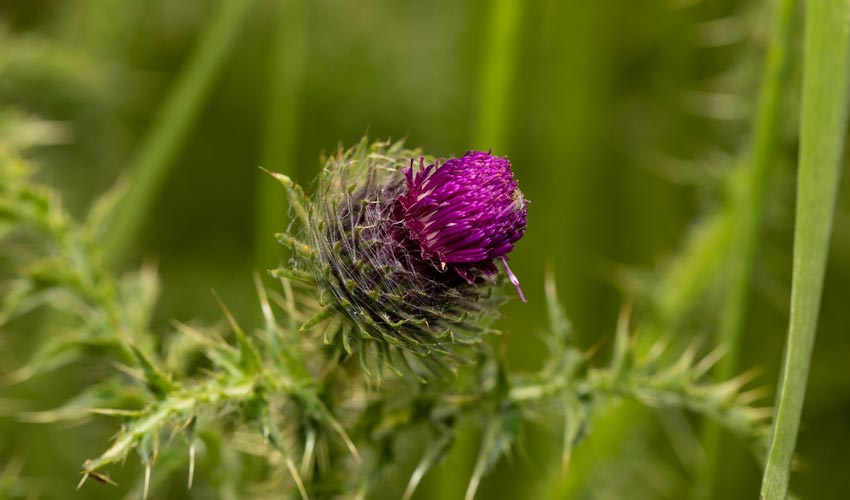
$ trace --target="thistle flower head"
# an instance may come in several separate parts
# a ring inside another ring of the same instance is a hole
[[[426,167],[422,157],[418,173],[414,171],[413,165],[405,172],[407,191],[398,198],[402,220],[410,235],[419,245],[421,257],[437,264],[443,270],[450,267],[470,283],[474,282],[474,270],[478,269],[491,276],[496,273],[491,261],[501,259],[522,298],[519,286],[506,264],[506,256],[526,230],[527,204],[514,177],[508,159],[477,151],[471,151],[460,158],[453,158],[441,164],[432,164]]]
[[[495,260],[501,260],[518,290],[516,279],[506,266],[506,256],[525,231],[526,205],[506,159],[475,151],[443,163],[403,147],[403,143],[369,143],[364,139],[359,145],[328,158],[313,196],[307,199],[296,185],[288,184],[293,205],[303,224],[280,238],[295,250],[292,270],[278,270],[282,275],[297,275],[319,289],[323,311],[306,325],[312,328],[322,324],[327,341],[339,341],[350,352],[375,347],[380,363],[401,355],[407,365],[419,363],[436,372],[446,359],[460,359],[458,346],[480,343],[504,298],[497,286]]]

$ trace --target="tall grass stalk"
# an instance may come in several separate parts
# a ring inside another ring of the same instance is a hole
[[[795,38],[795,27],[799,5],[799,0],[780,0],[775,6],[769,44],[767,50],[757,112],[753,126],[752,146],[745,169],[737,179],[741,184],[734,186],[734,217],[729,266],[729,280],[722,311],[719,340],[727,351],[716,369],[716,380],[725,380],[733,377],[739,368],[741,337],[745,322],[754,264],[760,236],[766,196],[780,147],[781,105],[790,88],[789,69]],[[707,423],[704,431],[703,440],[706,452],[706,462],[700,490],[709,498],[717,480],[717,473],[721,463],[722,435],[717,424]]]
[[[236,41],[242,22],[253,3],[249,0],[221,0],[216,12],[209,21],[196,47],[169,93],[156,121],[143,142],[131,167],[129,192],[116,209],[110,221],[109,236],[104,245],[104,256],[107,263],[115,264],[123,258],[150,209],[177,154],[184,143],[227,57]]]
[[[296,145],[298,134],[299,98],[301,93],[305,60],[306,30],[306,0],[278,0],[270,62],[267,116],[262,159],[264,167],[294,177],[296,170]],[[274,242],[273,235],[284,230],[286,223],[286,199],[280,195],[280,188],[269,176],[261,175],[257,188],[255,227],[255,254],[257,267],[270,268],[275,266],[275,256],[280,256],[284,247]]]
[[[773,426],[760,497],[767,500],[784,499],[787,495],[791,468],[801,416],[816,330],[830,239],[832,219],[843,156],[850,96],[850,1],[809,1],[806,5],[806,17],[799,164],[792,278],[791,313],[783,366],[780,374]]]
[[[506,136],[510,122],[511,95],[516,74],[520,32],[523,16],[524,3],[519,0],[498,0],[492,9],[486,36],[478,90],[477,117],[474,141],[475,147],[483,149],[496,148],[505,148]]]

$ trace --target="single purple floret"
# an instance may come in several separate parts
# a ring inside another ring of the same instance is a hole
[[[506,256],[526,231],[527,202],[519,189],[508,159],[477,151],[471,151],[460,158],[452,158],[441,164],[424,165],[424,159],[420,159],[420,168],[415,173],[413,165],[405,172],[407,191],[397,199],[401,210],[401,218],[409,236],[418,244],[423,259],[432,263],[440,271],[452,269],[470,283],[474,282],[476,269],[491,278],[498,272],[492,262],[499,258],[523,301],[525,301],[517,279],[508,266]]]

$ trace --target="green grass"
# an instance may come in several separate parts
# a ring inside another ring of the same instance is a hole
[[[283,190],[256,165],[303,181],[318,174],[314,158],[369,131],[371,139],[408,137],[408,143],[442,156],[475,148],[510,156],[529,205],[529,230],[510,258],[530,303],[508,303],[497,326],[508,334],[494,341],[509,370],[536,370],[552,351],[541,339],[543,274],[550,269],[574,327],[577,349],[599,349],[589,366],[602,366],[612,346],[612,327],[622,302],[634,303],[633,326],[649,346],[662,337],[681,347],[702,338],[706,352],[722,341],[729,351],[710,376],[725,379],[756,365],[767,374],[753,383],[768,388],[776,378],[787,320],[794,236],[794,285],[789,343],[776,402],[776,424],[763,487],[765,498],[783,498],[789,489],[805,498],[826,498],[843,488],[850,460],[833,451],[850,443],[850,429],[842,412],[849,400],[841,290],[849,281],[847,197],[838,200],[828,275],[824,269],[845,129],[848,76],[847,6],[828,1],[740,0],[713,2],[657,0],[469,1],[436,0],[427,6],[392,0],[353,2],[198,0],[69,0],[56,9],[41,2],[11,2],[0,7],[0,154],[9,131],[58,130],[67,144],[40,143],[35,136],[22,156],[39,169],[35,180],[55,187],[76,219],[97,192],[124,173],[133,186],[113,212],[105,252],[111,263],[131,266],[139,247],[159,267],[163,293],[154,313],[145,351],[181,365],[181,343],[166,325],[172,317],[196,326],[220,317],[207,288],[215,288],[240,320],[257,314],[250,278],[284,259],[287,251],[272,237],[288,223]],[[627,497],[634,500],[698,496],[752,498],[763,474],[741,441],[696,415],[678,419],[699,425],[708,457],[700,469],[699,450],[679,462],[682,434],[666,433],[647,408],[615,396],[582,432],[566,475],[560,461],[563,419],[544,416],[550,408],[529,407],[520,447],[480,481],[479,497]],[[60,497],[84,458],[102,452],[118,423],[96,419],[71,435],[0,416],[0,497],[10,485],[44,484],[43,497]],[[258,459],[246,459],[228,436],[199,455],[196,490],[185,492],[185,451],[171,469],[165,453],[153,468],[153,491],[178,498],[205,495],[209,480],[230,483],[230,497],[244,496],[245,479],[265,469]],[[486,422],[469,415],[450,456],[443,461],[441,441],[426,449],[424,474],[413,498],[462,498],[479,455]],[[111,368],[93,354],[28,383],[0,387],[0,413],[27,403],[32,410],[52,408]],[[56,327],[36,308],[0,327],[0,365],[19,369],[48,336],[56,344],[73,331]],[[797,54],[806,2],[804,98],[797,224],[793,225],[793,160],[798,93]],[[0,244],[0,295],[32,258],[26,234]],[[398,447],[393,471],[375,493],[403,492],[424,443]],[[130,458],[126,468],[110,467],[121,489],[85,485],[91,498],[113,498],[139,478],[138,461]],[[270,303],[285,303],[279,284],[268,280]],[[790,476],[795,452],[807,463],[806,473]],[[824,298],[815,351],[812,345],[821,292]],[[23,451],[31,452],[19,473],[15,465]],[[57,267],[73,270],[78,260]]]
[[[799,162],[792,280],[791,315],[782,371],[779,380],[774,421],[761,491],[761,497],[767,500],[784,499],[787,495],[816,332],[839,178],[844,156],[844,145],[850,101],[850,2],[807,2]]]
[[[237,40],[244,19],[254,2],[250,0],[221,0],[216,11],[209,20],[192,54],[180,73],[130,167],[130,188],[112,216],[108,239],[103,250],[107,263],[116,264],[125,258],[157,196],[160,192],[177,155],[185,142],[233,46]]]

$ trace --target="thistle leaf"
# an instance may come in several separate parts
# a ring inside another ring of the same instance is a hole
[[[430,443],[425,450],[421,459],[411,476],[404,492],[402,496],[402,500],[410,500],[421,480],[427,472],[443,459],[451,448],[454,441],[454,436],[452,432],[448,430],[444,430],[438,438]]]
[[[163,399],[170,393],[179,389],[179,385],[172,381],[170,376],[169,376],[156,367],[149,357],[136,346],[131,343],[130,349],[138,362],[143,372],[148,387],[158,398]]]
[[[241,355],[242,366],[245,371],[250,374],[255,373],[261,369],[261,359],[259,354],[229,310],[217,294],[213,292],[219,306],[225,315],[236,337],[237,342]]]
[[[502,456],[506,454],[519,436],[521,417],[518,407],[511,405],[503,409],[494,417],[490,421],[484,433],[481,446],[475,466],[465,494],[465,500],[473,500],[481,480],[493,467]]]
[[[286,189],[289,198],[288,199],[290,205],[297,216],[303,224],[308,224],[307,202],[307,198],[302,188],[297,184],[288,176],[284,174],[272,172],[260,166],[260,169],[271,176],[283,185]]]

